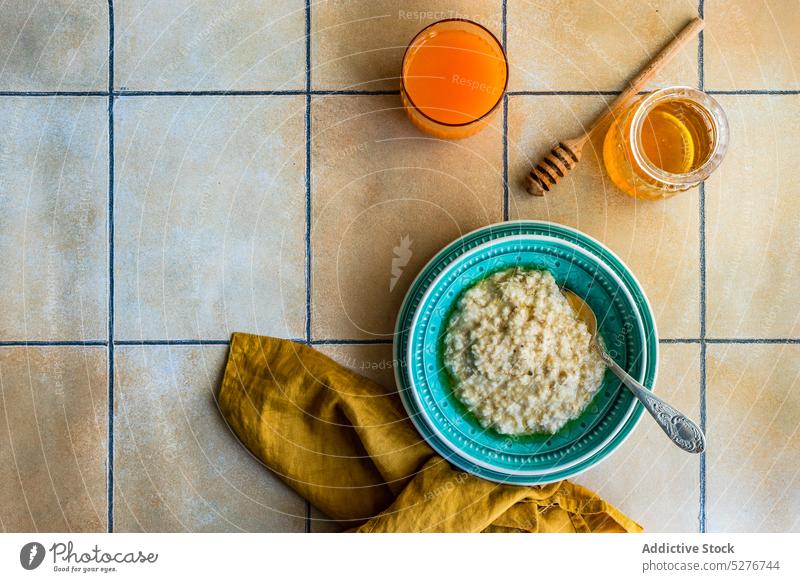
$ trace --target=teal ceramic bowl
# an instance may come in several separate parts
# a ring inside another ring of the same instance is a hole
[[[641,406],[610,372],[606,373],[603,384],[582,415],[554,434],[537,434],[512,437],[484,428],[454,395],[452,381],[442,361],[444,329],[462,293],[478,281],[497,271],[515,267],[549,270],[559,284],[581,295],[596,313],[604,343],[620,365],[646,386],[652,387],[657,369],[658,341],[652,311],[640,286],[625,265],[600,243],[575,230],[551,223],[523,221],[492,225],[469,234],[444,248],[422,271],[409,290],[398,317],[395,341],[396,373],[400,394],[411,420],[432,447],[458,467],[492,480],[522,484],[537,484],[563,479],[583,471],[607,457],[630,433],[643,412]]]

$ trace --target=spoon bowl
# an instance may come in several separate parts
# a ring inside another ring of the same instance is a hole
[[[690,453],[702,453],[705,449],[705,437],[701,429],[691,420],[672,406],[656,396],[622,369],[606,351],[599,338],[596,316],[590,306],[580,297],[572,291],[562,288],[561,290],[578,318],[586,324],[588,330],[592,337],[592,345],[597,351],[606,365],[634,395],[644,406],[666,434],[677,446]]]

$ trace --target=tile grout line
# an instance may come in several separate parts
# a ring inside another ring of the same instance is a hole
[[[503,173],[503,192],[502,205],[503,221],[509,221],[509,188],[508,177],[509,173],[508,162],[508,93],[503,95],[502,139]],[[507,53],[507,0],[502,0],[501,9],[502,44],[503,50]]]
[[[277,90],[226,90],[185,90],[165,91],[143,90],[127,90],[114,92],[114,96],[121,97],[162,96],[299,96],[303,95],[334,96],[338,95],[347,96],[376,96],[399,95],[399,90],[365,90],[343,89],[321,90],[299,89]]]
[[[331,96],[339,95],[348,96],[353,95],[374,96],[399,95],[399,90],[367,90],[345,89],[317,90],[306,89],[260,90],[181,90],[167,91],[145,90],[125,90],[115,92],[115,96],[122,97],[157,96],[289,96],[308,95]]]
[[[704,32],[702,29],[698,35],[698,85],[700,90],[705,90],[704,69]],[[705,20],[705,13],[704,0],[698,0],[698,17]]]
[[[110,342],[106,340],[6,340],[0,342],[0,347],[108,347]],[[175,338],[166,339],[113,340],[113,346],[138,346],[223,345],[229,345],[231,340],[223,339],[187,339]],[[703,343],[707,344],[728,345],[732,344],[749,345],[800,345],[800,338],[704,338]],[[282,338],[292,342],[313,345],[392,345],[392,339],[327,338],[313,339],[309,341],[304,338]],[[701,344],[701,338],[659,338],[659,344]]]
[[[311,240],[311,123],[311,98],[308,94],[305,99],[305,218],[305,238],[304,242],[305,246],[305,264],[306,308],[304,332],[304,339],[310,343],[311,337],[311,330],[312,310],[311,299],[312,295]]]
[[[115,372],[114,361],[114,118],[113,114],[114,102],[114,13],[113,0],[108,0],[109,40],[108,83],[108,156],[109,160],[108,189],[108,267],[109,271],[108,290],[108,376],[107,463],[107,532],[114,532],[114,376]]]
[[[213,339],[158,339],[154,340],[114,340],[114,346],[172,346],[187,345],[191,346],[214,345],[229,345],[231,340]],[[288,338],[292,341],[297,341],[296,339]]]
[[[707,344],[701,340],[700,347],[700,423],[701,429],[706,435],[706,412],[705,399],[706,385],[707,363]],[[700,473],[699,477],[700,483],[699,500],[700,504],[699,519],[699,529],[701,533],[706,533],[706,481],[707,477],[706,456],[707,452],[705,451],[700,454]]]
[[[75,341],[65,340],[42,341],[36,340],[20,340],[16,341],[12,340],[0,341],[0,347],[107,347],[109,342],[105,340],[76,340]]]
[[[83,91],[0,91],[0,97],[105,97],[112,96],[116,98],[190,96],[299,96],[303,95],[334,96],[376,96],[399,95],[399,90],[364,90],[342,89],[320,90],[266,90],[185,90],[165,91],[147,90]],[[518,90],[504,93],[508,97],[520,96],[618,96],[620,91],[576,90]],[[710,95],[800,95],[800,89],[722,89],[704,91]]]
[[[503,133],[502,138],[503,160],[503,220],[508,222],[509,218],[510,196],[508,179],[509,173],[508,148],[508,96],[504,96],[503,101]]]
[[[107,97],[110,93],[107,91],[0,91],[0,96],[5,97],[52,97],[56,96],[65,97]]]
[[[305,274],[306,290],[306,308],[305,339],[307,344],[311,344],[311,316],[312,312],[311,267],[311,4],[310,0],[305,1],[305,54],[305,160],[306,164],[305,173],[305,199],[306,203],[305,216],[306,227],[305,242],[306,270]],[[309,501],[305,500],[304,532],[311,533],[311,506]]]
[[[700,422],[701,430],[706,434],[706,414],[707,354],[706,333],[707,306],[706,273],[706,223],[705,200],[705,181],[699,185],[699,242],[700,312],[700,390]],[[699,504],[698,525],[701,533],[706,532],[707,463],[706,450],[700,454],[699,469]],[[698,86],[701,91],[705,89],[704,70],[704,32],[701,30],[698,36]],[[698,0],[698,17],[705,20],[705,13],[704,0]]]
[[[737,90],[709,90],[705,92],[712,95],[796,95],[800,94],[800,90],[778,89],[741,89]]]
[[[501,5],[501,32],[502,36],[501,39],[503,48],[507,56],[507,0],[502,0]]]
[[[393,345],[393,339],[359,339],[355,338],[349,339],[342,339],[330,338],[328,339],[314,339],[309,342],[312,345]]]
[[[707,344],[800,344],[800,338],[705,338],[704,342]]]

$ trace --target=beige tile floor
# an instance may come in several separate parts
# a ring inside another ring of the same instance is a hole
[[[543,218],[573,225],[604,241],[631,265],[654,303],[664,357],[657,389],[706,425],[710,449],[704,457],[688,457],[671,448],[647,418],[610,461],[576,478],[628,512],[650,531],[800,531],[798,400],[800,283],[797,168],[800,101],[799,13],[790,1],[615,0],[601,3],[566,0],[457,0],[443,10],[422,2],[318,1],[238,2],[230,7],[210,0],[85,2],[5,0],[0,27],[0,414],[0,517],[2,531],[328,531],[335,528],[243,450],[220,420],[213,399],[231,330],[272,334],[312,343],[344,364],[393,388],[390,342],[394,312],[415,273],[440,246],[467,230],[505,218]],[[595,139],[575,173],[549,197],[532,200],[519,187],[530,161],[588,122],[620,88],[626,76],[701,9],[708,28],[653,84],[698,84],[718,98],[731,119],[732,139],[727,160],[705,185],[660,204],[630,200],[608,183]],[[396,94],[399,57],[409,38],[425,24],[446,17],[476,18],[505,42],[512,71],[506,108],[483,133],[461,142],[445,143],[419,134],[404,118]],[[391,273],[396,253],[410,256],[400,275]]]
[[[227,339],[234,330],[249,329],[268,335],[300,337],[304,334],[306,312],[304,255],[305,199],[274,194],[304,191],[305,160],[304,135],[305,102],[302,96],[282,96],[270,99],[251,96],[158,97],[122,99],[115,104],[116,175],[115,180],[115,339]]]
[[[105,531],[107,526],[107,494],[108,375],[107,352],[103,347],[57,346],[14,347],[0,347],[0,432],[2,439],[0,450],[0,488],[3,492],[0,504],[0,522],[4,531]]]
[[[564,89],[596,91],[617,91],[631,72],[644,65],[659,48],[663,40],[678,32],[689,19],[697,15],[698,3],[684,0],[647,1],[625,0],[608,0],[601,2],[586,2],[582,0],[566,0],[547,2],[532,0],[509,0],[507,4],[507,44],[510,66],[509,90],[514,91],[544,91]],[[698,80],[697,51],[695,42],[677,58],[656,79],[657,84],[680,84],[696,86]]]
[[[262,467],[239,443],[218,412],[214,398],[227,354],[226,346],[128,346],[117,348],[115,356],[115,493],[114,497],[115,527],[116,531],[304,531],[306,504],[273,474]]]

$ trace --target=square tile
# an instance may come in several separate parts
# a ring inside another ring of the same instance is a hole
[[[107,349],[102,347],[1,347],[0,352],[0,465],[0,530],[7,532],[106,532],[107,510],[106,481],[108,404]]]
[[[72,341],[105,339],[107,335],[108,259],[107,255],[108,161],[107,99],[99,97],[1,97],[0,105],[0,211],[0,340],[55,340]]]
[[[116,339],[202,338],[227,339],[232,331],[247,331],[266,335],[296,337],[304,335],[306,311],[305,284],[305,102],[302,96],[242,96],[122,98],[116,102],[115,283]]]
[[[394,373],[395,362],[391,345],[358,344],[344,345],[315,345],[314,347],[318,350],[327,355],[345,367],[376,382],[384,388],[387,394],[396,392]],[[340,532],[346,529],[315,508],[312,508],[310,528],[312,533],[331,533]]]
[[[20,91],[104,91],[108,89],[109,33],[108,2],[100,0],[48,0],[44,2],[32,2],[28,0],[7,0],[3,4],[0,28],[0,90]]]
[[[665,46],[693,18],[698,16],[697,3],[684,0],[669,0],[643,3],[639,0],[609,0],[602,2],[586,2],[582,0],[548,0],[533,4],[528,0],[509,0],[507,9],[508,35],[508,56],[510,64],[509,90],[581,90],[618,91]],[[651,86],[685,85],[696,86],[698,82],[698,40],[694,39],[652,82]]]
[[[713,337],[797,337],[800,333],[800,298],[796,291],[800,283],[800,227],[796,218],[800,207],[800,169],[794,161],[800,154],[800,143],[787,137],[800,133],[800,95],[722,95],[717,97],[728,115],[731,132],[731,144],[725,160],[706,186],[708,336]]]
[[[402,57],[407,45],[420,30],[432,23],[445,18],[464,18],[479,22],[501,39],[502,23],[501,2],[497,0],[479,2],[460,0],[448,2],[445,8],[418,0],[412,0],[399,3],[392,0],[324,0],[313,3],[311,11],[312,23],[312,88],[317,89],[383,90],[399,88]]]
[[[115,531],[136,532],[305,531],[305,502],[249,453],[230,430],[218,410],[215,397],[221,381],[227,354],[226,346],[117,347],[115,358]]]
[[[642,525],[646,532],[699,532],[699,456],[687,454],[673,444],[646,412],[635,432],[607,461],[574,478],[575,482],[590,488]],[[699,424],[700,386],[700,347],[696,344],[661,344],[660,349],[659,375],[656,386],[656,393]]]
[[[706,505],[708,530],[714,532],[800,532],[800,432],[797,427],[800,405],[800,345],[753,345],[708,345],[707,432],[709,438]]]
[[[639,200],[625,194],[616,188],[607,176],[602,160],[603,131],[598,131],[593,140],[585,146],[580,164],[552,191],[543,197],[533,197],[525,191],[524,180],[530,169],[559,141],[579,134],[582,126],[590,122],[605,106],[604,98],[593,96],[514,96],[509,99],[508,139],[510,198],[510,218],[515,219],[535,219],[552,221],[576,228],[597,239],[610,248],[626,262],[641,283],[654,309],[660,337],[667,338],[699,337],[699,201],[697,188],[662,201]]]
[[[753,89],[800,89],[800,34],[800,9],[791,1],[757,3],[746,0],[705,0],[706,27],[704,38],[705,85],[707,89],[722,90]]]
[[[479,134],[461,142],[447,142],[424,136],[408,121],[397,96],[337,96],[312,99],[312,337],[321,338],[391,339],[399,304],[417,272],[444,245],[475,228],[502,220],[502,139],[499,116]]]
[[[172,0],[168,2],[152,2],[148,0],[126,0],[115,5],[115,84],[117,88],[135,90],[272,90],[303,89],[305,85],[306,52],[305,3],[301,0],[272,0],[267,4],[258,0],[239,0],[227,4],[209,0]]]

